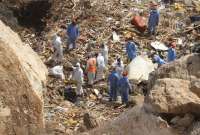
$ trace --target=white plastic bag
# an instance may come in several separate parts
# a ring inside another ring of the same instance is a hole
[[[164,51],[168,50],[168,47],[165,46],[165,44],[158,41],[154,41],[156,42],[152,42],[151,45],[154,49],[159,50],[163,50]]]
[[[62,79],[63,81],[65,78],[63,71],[63,66],[56,66],[50,69],[49,70],[49,75],[51,75]]]
[[[148,80],[149,76],[149,74],[153,71],[154,71],[155,66],[150,59],[147,58],[142,56],[137,56],[136,58],[132,60],[132,61],[128,66],[128,77],[130,80],[134,80],[138,82],[138,83],[144,80]]]

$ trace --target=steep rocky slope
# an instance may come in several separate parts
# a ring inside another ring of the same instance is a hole
[[[45,91],[47,70],[46,67],[39,58],[37,54],[29,47],[31,46],[25,46],[21,41],[18,35],[12,31],[9,27],[6,26],[0,21],[0,73],[0,135],[33,135],[40,134],[44,128],[43,105],[43,91]]]

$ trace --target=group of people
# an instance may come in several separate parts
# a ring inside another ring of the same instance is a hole
[[[88,85],[92,86],[94,83],[99,81],[105,78],[105,74],[106,68],[108,65],[108,51],[109,53],[108,46],[104,43],[103,42],[98,53],[90,53],[89,57],[88,58],[85,70],[83,71],[82,67],[85,67],[78,63],[73,67],[73,80],[76,81],[77,89],[77,95],[81,96],[85,93],[84,92],[82,87],[84,83],[84,73],[88,74],[87,75],[87,77]],[[118,95],[121,95],[122,101],[123,103],[127,104],[128,102],[128,96],[131,89],[132,91],[132,87],[130,84],[128,78],[128,72],[126,71],[121,57],[119,54],[114,62],[113,61],[112,67],[112,71],[108,77],[108,78],[110,101],[116,101]],[[77,48],[76,44],[76,40],[77,40],[80,34],[76,18],[75,18],[71,20],[73,21],[72,22],[67,28],[66,33],[68,37],[68,49],[75,49]],[[159,22],[159,13],[157,9],[157,4],[154,2],[150,2],[150,14],[148,24],[148,34],[153,35],[157,34],[156,33],[156,27],[158,26]],[[60,62],[62,62],[63,56],[63,50],[61,38],[58,34],[54,34],[52,44],[54,49],[54,53],[52,57],[55,61]],[[175,60],[176,58],[176,53],[175,49],[176,45],[174,42],[172,42],[168,51],[168,60],[166,61],[162,58],[161,58],[159,54],[155,54],[153,57],[154,62],[158,63],[159,66]],[[126,38],[126,50],[127,58],[129,62],[136,58],[137,56],[137,50],[138,52],[137,43],[133,41],[132,42],[132,38]]]
[[[102,80],[105,78],[105,73],[106,67],[108,63],[108,47],[104,44],[102,44],[99,53],[93,53],[89,54],[86,66],[85,72],[87,75],[88,85],[92,86],[94,83]],[[82,96],[84,92],[83,91],[82,87],[84,80],[84,74],[83,70],[78,62],[74,68],[73,75],[73,81],[74,79],[77,83],[77,94],[81,96]]]

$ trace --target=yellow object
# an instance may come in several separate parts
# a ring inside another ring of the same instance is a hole
[[[129,38],[133,37],[133,34],[132,33],[127,31],[128,32],[124,32],[124,36],[125,38]]]
[[[175,10],[179,11],[183,11],[184,9],[182,4],[176,3],[174,5]]]

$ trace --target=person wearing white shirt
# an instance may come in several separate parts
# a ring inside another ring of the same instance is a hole
[[[107,66],[108,62],[108,49],[107,45],[103,44],[101,46],[101,51],[102,55],[104,58],[105,66]]]
[[[96,81],[98,81],[104,79],[105,64],[104,58],[100,52],[97,57],[97,70]]]
[[[54,53],[52,57],[52,59],[56,62],[62,62],[63,58],[63,48],[62,44],[61,37],[56,34],[53,36],[53,38],[52,45],[54,49]]]
[[[83,94],[83,90],[82,86],[84,81],[84,76],[82,68],[81,69],[80,63],[77,63],[76,66],[73,71],[73,76],[72,77],[75,82],[76,80],[77,88],[77,92],[76,90],[77,94],[77,95],[82,96]]]

